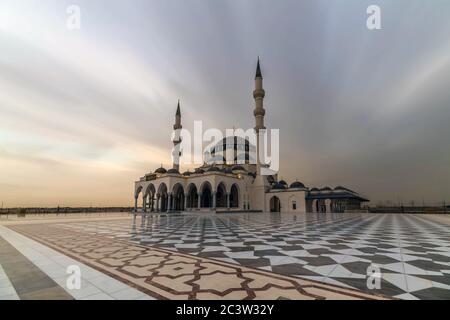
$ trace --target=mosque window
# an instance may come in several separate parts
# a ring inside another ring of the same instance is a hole
[[[292,208],[293,210],[297,210],[297,205],[296,201],[293,201],[292,204]]]

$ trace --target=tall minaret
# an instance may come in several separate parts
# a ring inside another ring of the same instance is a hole
[[[265,92],[263,88],[263,79],[260,66],[260,61],[258,56],[258,58],[255,79],[255,89],[253,92],[253,96],[255,100],[255,107],[254,111],[255,121],[255,128],[257,135],[261,129],[265,129],[264,122],[265,110],[263,106],[263,100],[265,96]]]
[[[180,149],[180,145],[182,140],[180,134],[182,128],[181,121],[180,102],[178,99],[178,103],[175,118],[175,123],[173,126],[174,132],[173,141],[174,147],[172,155],[173,155],[173,169],[179,170],[179,164],[181,153]]]
[[[254,114],[255,120],[256,146],[257,174],[252,185],[250,198],[252,199],[252,209],[257,210],[266,211],[266,204],[265,193],[270,187],[266,176],[261,175],[261,167],[265,165],[260,164],[265,162],[261,160],[260,153],[260,147],[264,147],[260,141],[262,141],[265,129],[264,122],[265,110],[263,106],[263,100],[265,96],[265,92],[263,88],[263,81],[260,64],[259,57],[258,58],[255,79],[255,89],[253,92],[253,96],[255,100],[255,105]]]

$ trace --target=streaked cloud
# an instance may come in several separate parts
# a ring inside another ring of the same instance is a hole
[[[183,127],[192,129],[194,120],[203,120],[205,127],[230,128],[234,125],[247,128],[252,126],[252,81],[256,56],[261,55],[266,91],[267,126],[281,129],[281,175],[287,179],[296,178],[311,186],[342,184],[361,191],[373,199],[441,201],[450,195],[450,138],[450,92],[447,87],[450,82],[450,4],[445,0],[424,2],[419,0],[375,1],[382,8],[383,30],[369,32],[365,26],[366,9],[373,1],[351,0],[258,1],[196,0],[189,1],[161,0],[124,2],[120,1],[76,1],[82,11],[81,31],[70,31],[65,28],[66,8],[72,1],[5,1],[0,4],[0,180],[0,200],[9,206],[46,205],[107,205],[132,203],[132,184],[140,175],[162,164],[170,165],[170,131],[177,99],[182,99]]]

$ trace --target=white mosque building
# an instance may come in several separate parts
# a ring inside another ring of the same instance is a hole
[[[299,181],[292,182],[289,186],[284,180],[278,180],[277,174],[271,175],[260,175],[260,168],[255,161],[250,161],[255,147],[247,139],[237,136],[232,136],[224,139],[210,150],[204,164],[192,171],[180,173],[178,164],[174,163],[172,168],[167,170],[161,166],[153,172],[148,173],[135,182],[135,212],[234,212],[282,212],[291,213],[314,212],[339,212],[352,211],[361,209],[361,203],[369,201],[356,192],[341,186],[335,187],[309,188]],[[259,59],[258,58],[253,95],[255,102],[254,112],[256,133],[265,128],[264,123],[265,110],[263,106],[263,101],[265,94]],[[180,106],[178,102],[175,119],[174,130],[182,129]],[[229,162],[225,155],[231,152],[235,157]],[[182,142],[179,137],[173,141],[175,146]],[[215,164],[218,158],[223,159],[222,164]]]

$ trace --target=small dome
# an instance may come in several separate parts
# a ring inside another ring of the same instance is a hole
[[[333,190],[329,187],[327,186],[321,189],[319,190],[322,191],[331,191]]]
[[[277,183],[283,184],[281,185],[287,186],[287,182],[285,180],[281,180]]]
[[[230,168],[223,168],[222,171],[223,172],[227,174],[232,174],[232,169]]]
[[[219,167],[213,166],[209,168],[208,168],[207,172],[218,172],[222,171],[218,168]]]
[[[236,165],[232,167],[232,171],[245,171],[245,170],[242,166],[238,165]]]
[[[180,172],[176,169],[170,169],[166,172],[169,174],[180,174]]]
[[[275,183],[272,187],[273,190],[282,190],[286,189],[285,185],[279,183]]]
[[[195,172],[193,173],[198,174],[202,174],[206,171],[202,170],[204,169],[199,168],[195,169]]]
[[[338,186],[333,190],[340,191],[346,191],[354,193],[356,193],[356,192],[352,190],[342,186]]]
[[[319,189],[314,187],[315,188],[313,188],[309,191],[315,192],[319,191]]]
[[[166,169],[162,167],[161,167],[157,169],[156,168],[155,173],[163,174],[167,173]]]
[[[188,171],[187,171],[182,174],[185,176],[190,176],[192,173]]]
[[[293,182],[290,186],[289,188],[305,188],[305,185],[303,183],[296,181],[297,182]]]

